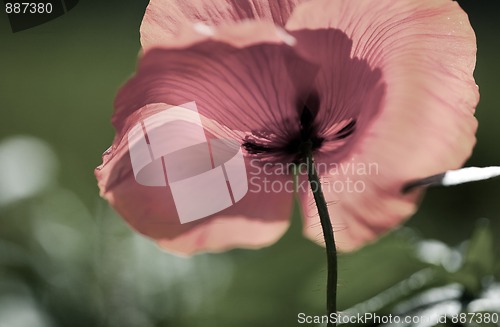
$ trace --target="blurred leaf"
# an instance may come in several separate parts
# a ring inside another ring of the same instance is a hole
[[[375,295],[399,282],[404,280],[412,275],[416,272],[430,266],[418,260],[415,250],[416,236],[410,229],[401,229],[382,238],[376,244],[364,248],[357,252],[343,255],[339,257],[339,280],[340,284],[339,291],[339,296],[341,307],[348,307]]]
[[[493,274],[493,269],[495,261],[493,247],[493,235],[490,229],[488,220],[481,220],[478,225],[470,241],[465,257],[465,266],[469,265],[475,267],[477,272],[486,276]]]
[[[395,303],[405,298],[410,297],[421,291],[423,287],[432,287],[436,281],[440,286],[447,281],[443,278],[437,278],[436,273],[441,274],[441,268],[434,269],[433,265],[423,261],[417,256],[416,246],[418,239],[415,233],[411,229],[403,228],[386,235],[374,243],[355,252],[339,255],[339,278],[338,293],[339,309],[342,310],[356,306],[356,311],[363,312],[378,312],[383,311],[388,312]],[[311,277],[303,291],[303,308],[322,308],[324,304],[323,292],[326,269],[323,263],[323,268]],[[428,286],[431,281],[432,285]]]
[[[29,255],[21,246],[12,242],[5,240],[0,239],[0,268],[4,267],[17,266],[28,265],[30,260]]]
[[[464,263],[461,269],[455,274],[454,279],[462,284],[466,289],[467,293],[473,296],[477,296],[481,291],[483,287],[483,282],[486,277],[490,277],[494,274],[495,266],[495,261],[493,239],[493,235],[490,229],[488,220],[480,220],[468,244],[464,257]]]
[[[465,250],[454,249],[436,241],[423,241],[417,242],[407,233],[392,233],[378,242],[355,253],[342,257],[350,260],[342,266],[351,266],[352,271],[349,275],[349,281],[359,282],[361,286],[357,289],[351,284],[347,294],[341,295],[341,301],[352,298],[352,294],[370,294],[374,286],[382,284],[384,288],[372,297],[346,310],[347,314],[353,315],[374,312],[378,315],[417,316],[453,316],[462,312],[489,312],[497,306],[497,287],[492,276],[495,268],[495,261],[493,247],[493,236],[487,220],[480,220]],[[391,266],[397,266],[400,274],[412,267],[420,267],[419,271],[412,274],[401,280],[393,280],[393,284],[388,284],[391,277],[396,278],[398,274],[390,274]],[[367,268],[362,265],[369,261],[362,256],[369,256],[373,263],[369,268],[370,278],[369,286],[360,280],[366,279]],[[430,322],[419,326],[435,326]],[[359,324],[356,326],[367,326],[371,324]],[[385,271],[385,275],[381,272],[378,268]],[[403,326],[413,326],[411,323]],[[346,291],[344,285],[341,290]]]

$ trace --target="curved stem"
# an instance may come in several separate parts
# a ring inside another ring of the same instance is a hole
[[[327,313],[330,318],[331,313],[336,314],[337,312],[336,298],[337,296],[337,253],[333,229],[329,215],[326,201],[322,189],[320,180],[315,167],[312,151],[308,151],[307,160],[307,167],[309,183],[313,193],[315,201],[317,207],[325,241],[327,257]],[[326,325],[329,327],[336,326],[336,322],[330,322]]]

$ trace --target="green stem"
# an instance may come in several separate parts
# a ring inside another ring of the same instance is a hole
[[[337,253],[333,230],[325,198],[321,187],[321,183],[315,167],[312,151],[308,150],[307,165],[308,177],[318,211],[326,247],[327,261],[327,313],[329,317],[333,313],[337,314],[337,306],[336,302],[337,294]],[[329,327],[336,326],[336,323],[329,322],[327,325]]]

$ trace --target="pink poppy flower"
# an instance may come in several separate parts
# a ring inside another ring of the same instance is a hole
[[[154,239],[164,248],[177,253],[190,254],[202,251],[222,251],[234,247],[257,248],[271,244],[281,237],[288,227],[294,196],[298,193],[303,213],[305,235],[320,244],[321,227],[310,191],[264,191],[264,185],[285,185],[293,178],[288,174],[269,174],[251,160],[276,165],[303,161],[301,147],[305,141],[311,142],[321,177],[339,250],[353,250],[396,226],[415,212],[420,190],[402,195],[401,188],[409,181],[460,167],[469,156],[475,142],[476,121],[474,112],[479,96],[473,77],[476,49],[475,36],[467,17],[456,2],[449,0],[282,0],[150,0],[141,29],[141,39],[144,49],[137,72],[120,91],[116,99],[113,119],[116,135],[112,146],[103,156],[103,164],[95,170],[101,194],[135,230]],[[181,106],[194,101],[205,124],[219,127],[205,129],[208,136],[230,138],[239,142],[249,177],[256,177],[258,190],[250,191],[232,206],[203,219],[181,224],[170,187],[152,187],[138,184],[134,176],[127,137],[137,123],[173,106]]]

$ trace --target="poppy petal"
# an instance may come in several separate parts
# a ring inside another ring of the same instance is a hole
[[[325,196],[330,203],[330,212],[340,249],[347,250],[355,249],[400,223],[404,219],[415,212],[419,195],[418,191],[408,195],[401,195],[401,189],[405,182],[460,167],[470,155],[474,144],[477,125],[474,113],[479,97],[478,90],[473,78],[476,50],[475,36],[466,15],[456,2],[448,0],[408,0],[396,1],[342,0],[336,1],[314,0],[297,7],[286,28],[297,32],[304,29],[337,29],[346,35],[352,42],[350,57],[365,62],[373,70],[379,70],[385,87],[383,97],[372,103],[380,106],[380,111],[363,130],[359,140],[353,143],[348,156],[341,158],[333,152],[329,157],[325,152],[318,155],[318,162],[332,162],[345,167],[349,165],[360,166],[376,165],[376,172],[367,174],[356,171],[324,172],[325,184]],[[311,238],[318,241],[319,230],[317,212],[314,207],[306,205],[311,201],[311,196],[305,202],[305,233]],[[348,177],[352,184],[358,182],[359,191],[347,191]],[[314,52],[325,53],[327,49],[315,48]],[[339,182],[336,189],[332,186],[335,181]],[[311,50],[302,48],[303,53]]]
[[[294,9],[297,5],[306,0],[192,0],[188,1],[184,0],[151,0],[146,10],[141,27],[141,42],[144,48],[148,48],[155,45],[168,44],[172,42],[176,42],[175,38],[181,34],[184,27],[200,22],[210,26],[239,22],[246,20],[257,20],[271,22],[276,25],[283,27]]]
[[[173,109],[165,104],[152,104],[140,109],[134,117],[138,127],[145,126],[144,151],[140,146],[141,139],[134,137],[134,126],[127,129],[128,137],[116,138],[112,146],[103,156],[103,164],[95,170],[101,194],[135,230],[157,241],[159,245],[172,252],[187,255],[204,251],[218,252],[236,247],[255,248],[271,244],[281,237],[288,227],[291,211],[293,194],[289,192],[270,192],[265,185],[275,183],[283,184],[291,178],[287,176],[268,176],[257,166],[251,163],[249,158],[244,159],[244,167],[231,166],[230,160],[218,162],[214,155],[214,136],[209,129],[205,131],[207,139],[211,140],[212,151],[207,151],[205,159],[199,150],[187,152],[184,160],[169,166],[167,155],[155,154],[156,149],[162,150],[166,146],[171,148],[187,140],[178,138],[171,139],[168,135],[176,134],[178,128],[182,128],[182,135],[189,137],[196,133],[196,128],[183,124],[172,127],[168,125],[169,133],[158,124],[150,129],[150,118]],[[208,173],[220,171],[219,179],[187,175],[190,171],[182,170],[187,165],[200,169],[204,160],[209,162],[213,159],[215,167],[203,169]],[[182,217],[186,210],[192,213],[215,212],[203,216],[199,219],[183,222]],[[213,211],[214,205],[219,209]],[[223,203],[227,197],[227,205]],[[243,182],[244,188],[239,187]]]

